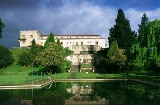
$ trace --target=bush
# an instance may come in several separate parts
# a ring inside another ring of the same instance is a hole
[[[14,60],[12,54],[6,47],[2,46],[0,46],[0,68],[3,68],[13,63]]]
[[[33,61],[33,56],[30,51],[29,51],[25,50],[27,51],[22,51],[17,58],[18,58],[17,64],[23,66],[25,66],[30,65]]]

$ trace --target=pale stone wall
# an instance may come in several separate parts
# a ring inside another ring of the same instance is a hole
[[[73,65],[79,65],[81,63],[92,63],[92,61],[94,58],[93,59],[93,54],[72,54],[70,58],[71,58],[72,64]]]
[[[20,47],[27,47],[32,44],[33,43],[31,43],[34,38],[36,42],[38,45],[40,40],[39,39],[39,38],[41,34],[39,30],[31,30],[27,31],[23,30],[24,31],[20,30],[20,41],[21,39],[20,43]]]
[[[68,36],[64,35],[55,35],[55,40],[60,39],[60,43],[61,42],[63,47],[68,48],[71,50],[72,50],[72,46],[75,45],[79,46],[80,45],[95,45],[101,48],[105,48],[105,38],[100,38],[100,36],[98,35],[87,35],[89,36],[85,35],[66,35]],[[28,31],[24,30],[22,31],[21,29],[20,32],[20,47],[26,47],[32,44],[31,43],[31,42],[34,38],[36,42],[36,44],[43,45],[44,47],[44,44],[48,36],[46,35],[42,35],[42,33],[38,30],[26,30]],[[30,36],[32,35],[33,37]],[[24,39],[23,37],[24,35]]]

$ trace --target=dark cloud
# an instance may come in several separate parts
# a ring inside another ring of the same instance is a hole
[[[0,3],[0,9],[15,9],[16,8],[20,9],[29,8],[27,9],[31,8],[34,8],[38,6],[39,2],[39,0],[1,0]]]
[[[5,0],[1,0],[0,3],[0,17],[5,24],[5,29],[4,27],[2,39],[0,39],[0,46],[1,44],[9,48],[17,46],[19,46],[18,38],[19,36],[20,29],[24,30],[35,29],[39,29],[42,33],[47,34],[51,32],[55,34],[99,34],[106,38],[108,37],[109,29],[115,23],[114,21],[116,17],[117,13],[117,10],[116,3],[111,4],[110,0]],[[131,21],[132,19],[133,26],[131,23],[131,26],[135,29],[137,28],[140,21],[140,19],[143,13],[148,11],[137,11],[134,9],[127,11],[127,15]],[[151,11],[148,12],[153,18],[159,16],[160,18],[160,15],[151,15],[152,13],[156,14],[158,10],[153,11],[155,12]],[[135,20],[135,16],[137,16],[136,18]]]

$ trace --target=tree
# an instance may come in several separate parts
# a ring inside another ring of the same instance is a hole
[[[0,68],[2,68],[6,67],[11,64],[13,63],[14,59],[11,52],[5,47],[4,46],[0,46]]]
[[[26,66],[30,65],[33,61],[33,57],[31,52],[26,50],[27,51],[22,51],[18,56],[17,64],[22,66]]]
[[[58,44],[60,45],[60,40],[58,38],[57,43]]]
[[[108,59],[106,59],[109,64],[113,66],[113,65],[118,66],[119,70],[121,70],[121,69],[125,64],[126,60],[126,56],[124,54],[124,49],[120,49],[119,50],[118,45],[116,40],[112,42],[110,47],[108,51],[107,58]]]
[[[5,26],[1,19],[0,20],[0,38],[2,38],[2,30]]]
[[[44,44],[44,48],[45,47],[47,46],[49,42],[55,42],[53,33],[50,33],[46,40]]]
[[[38,62],[43,66],[44,66],[48,73],[56,72],[60,72],[61,71],[57,71],[60,67],[60,65],[64,63],[66,61],[65,58],[66,57],[65,52],[61,46],[56,43],[50,42],[46,47],[43,52],[41,52],[36,56],[35,61]]]
[[[144,13],[141,19],[141,24],[138,24],[139,27],[138,32],[138,41],[140,42],[140,46],[143,47],[144,47],[148,44],[146,43],[147,37],[147,28],[148,18],[146,14]]]
[[[32,54],[35,54],[36,44],[35,39],[33,39],[32,42],[31,49],[30,50]]]
[[[133,44],[135,40],[136,34],[135,32],[131,30],[130,24],[129,20],[125,18],[125,15],[122,9],[120,8],[119,7],[117,18],[115,20],[116,24],[112,27],[111,26],[108,39],[109,41],[109,45],[111,45],[111,43],[115,40],[116,40],[119,47],[119,48],[123,49],[127,49],[131,47]]]

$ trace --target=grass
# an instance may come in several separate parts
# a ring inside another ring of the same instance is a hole
[[[46,79],[48,79],[48,76],[50,76],[52,80],[53,79],[63,79],[67,78],[84,79],[115,79],[120,78],[118,79],[127,78],[134,78],[143,80],[156,82],[160,83],[160,75],[157,75],[157,79],[156,81],[156,77],[155,73],[146,73],[148,72],[140,73],[129,73],[126,77],[125,73],[104,73],[95,73],[91,72],[85,73],[87,72],[70,73],[69,72],[63,73],[58,73],[50,75],[48,75],[45,72],[42,67],[36,68],[34,67],[33,69],[31,66],[25,67],[19,66],[14,63],[13,64],[4,69],[0,69],[0,85],[6,85],[23,84],[30,84],[33,80],[33,82],[40,81]],[[32,74],[32,70],[33,72],[33,77]]]

